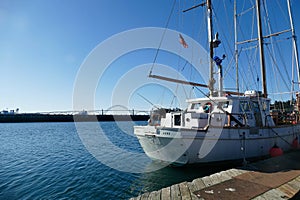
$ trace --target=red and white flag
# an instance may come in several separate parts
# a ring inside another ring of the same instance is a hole
[[[185,41],[181,34],[179,34],[179,40],[180,44],[182,44],[184,48],[188,48],[188,45]]]

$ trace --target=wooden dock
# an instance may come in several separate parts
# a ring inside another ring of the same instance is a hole
[[[231,199],[246,200],[250,199],[261,200],[266,200],[270,199],[274,200],[285,199],[300,199],[300,150],[290,152],[282,156],[272,158],[255,163],[249,164],[242,169],[231,169],[204,177],[195,179],[191,182],[184,182],[167,187],[160,190],[142,194],[142,195],[130,199],[135,200],[166,200],[170,199],[175,200],[189,200],[202,199],[200,200],[215,199]]]

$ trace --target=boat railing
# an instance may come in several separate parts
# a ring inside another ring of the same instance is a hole
[[[300,121],[300,113],[298,112],[292,111],[294,112],[288,112],[290,113],[284,112],[272,112],[269,116],[268,114],[265,118],[266,121],[268,117],[271,117],[276,125],[281,125],[294,124],[298,124]]]

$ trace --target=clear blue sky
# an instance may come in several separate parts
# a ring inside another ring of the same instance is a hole
[[[0,75],[0,109],[13,109],[20,108],[21,112],[51,111],[62,110],[72,110],[72,98],[74,82],[81,64],[91,51],[100,43],[113,35],[133,28],[150,27],[165,27],[174,0],[133,0],[129,1],[121,0],[30,0],[26,1],[20,0],[1,0],[0,7]],[[203,16],[202,10],[192,11],[186,15],[187,19],[177,15],[179,9],[187,8],[194,3],[178,1],[170,23],[169,28],[182,32],[198,40],[199,30],[194,30],[193,26],[196,22],[191,19]],[[107,83],[107,89],[125,72],[136,65],[153,62],[155,51],[148,50],[146,59],[142,53],[130,54],[127,59],[120,59],[113,64],[118,65],[128,65],[124,71],[115,68],[108,76],[117,79]],[[110,106],[110,99],[104,100],[106,94],[96,93],[96,109],[106,108]],[[293,0],[295,26],[300,29],[299,1]],[[130,106],[134,107],[135,103],[140,105],[136,107],[141,109],[144,101],[131,99]],[[145,91],[148,86],[139,91],[153,101],[153,96],[149,97]],[[134,60],[136,61],[133,66],[127,63]],[[172,57],[166,54],[165,59]],[[167,102],[153,102],[163,104]],[[300,30],[295,33],[300,35]],[[282,4],[287,1],[282,0]],[[148,104],[145,109],[149,108]]]

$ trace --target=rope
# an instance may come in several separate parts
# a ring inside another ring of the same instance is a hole
[[[271,130],[281,139],[285,142],[290,145],[292,145],[292,143],[290,143],[277,133],[274,129],[270,127]]]

